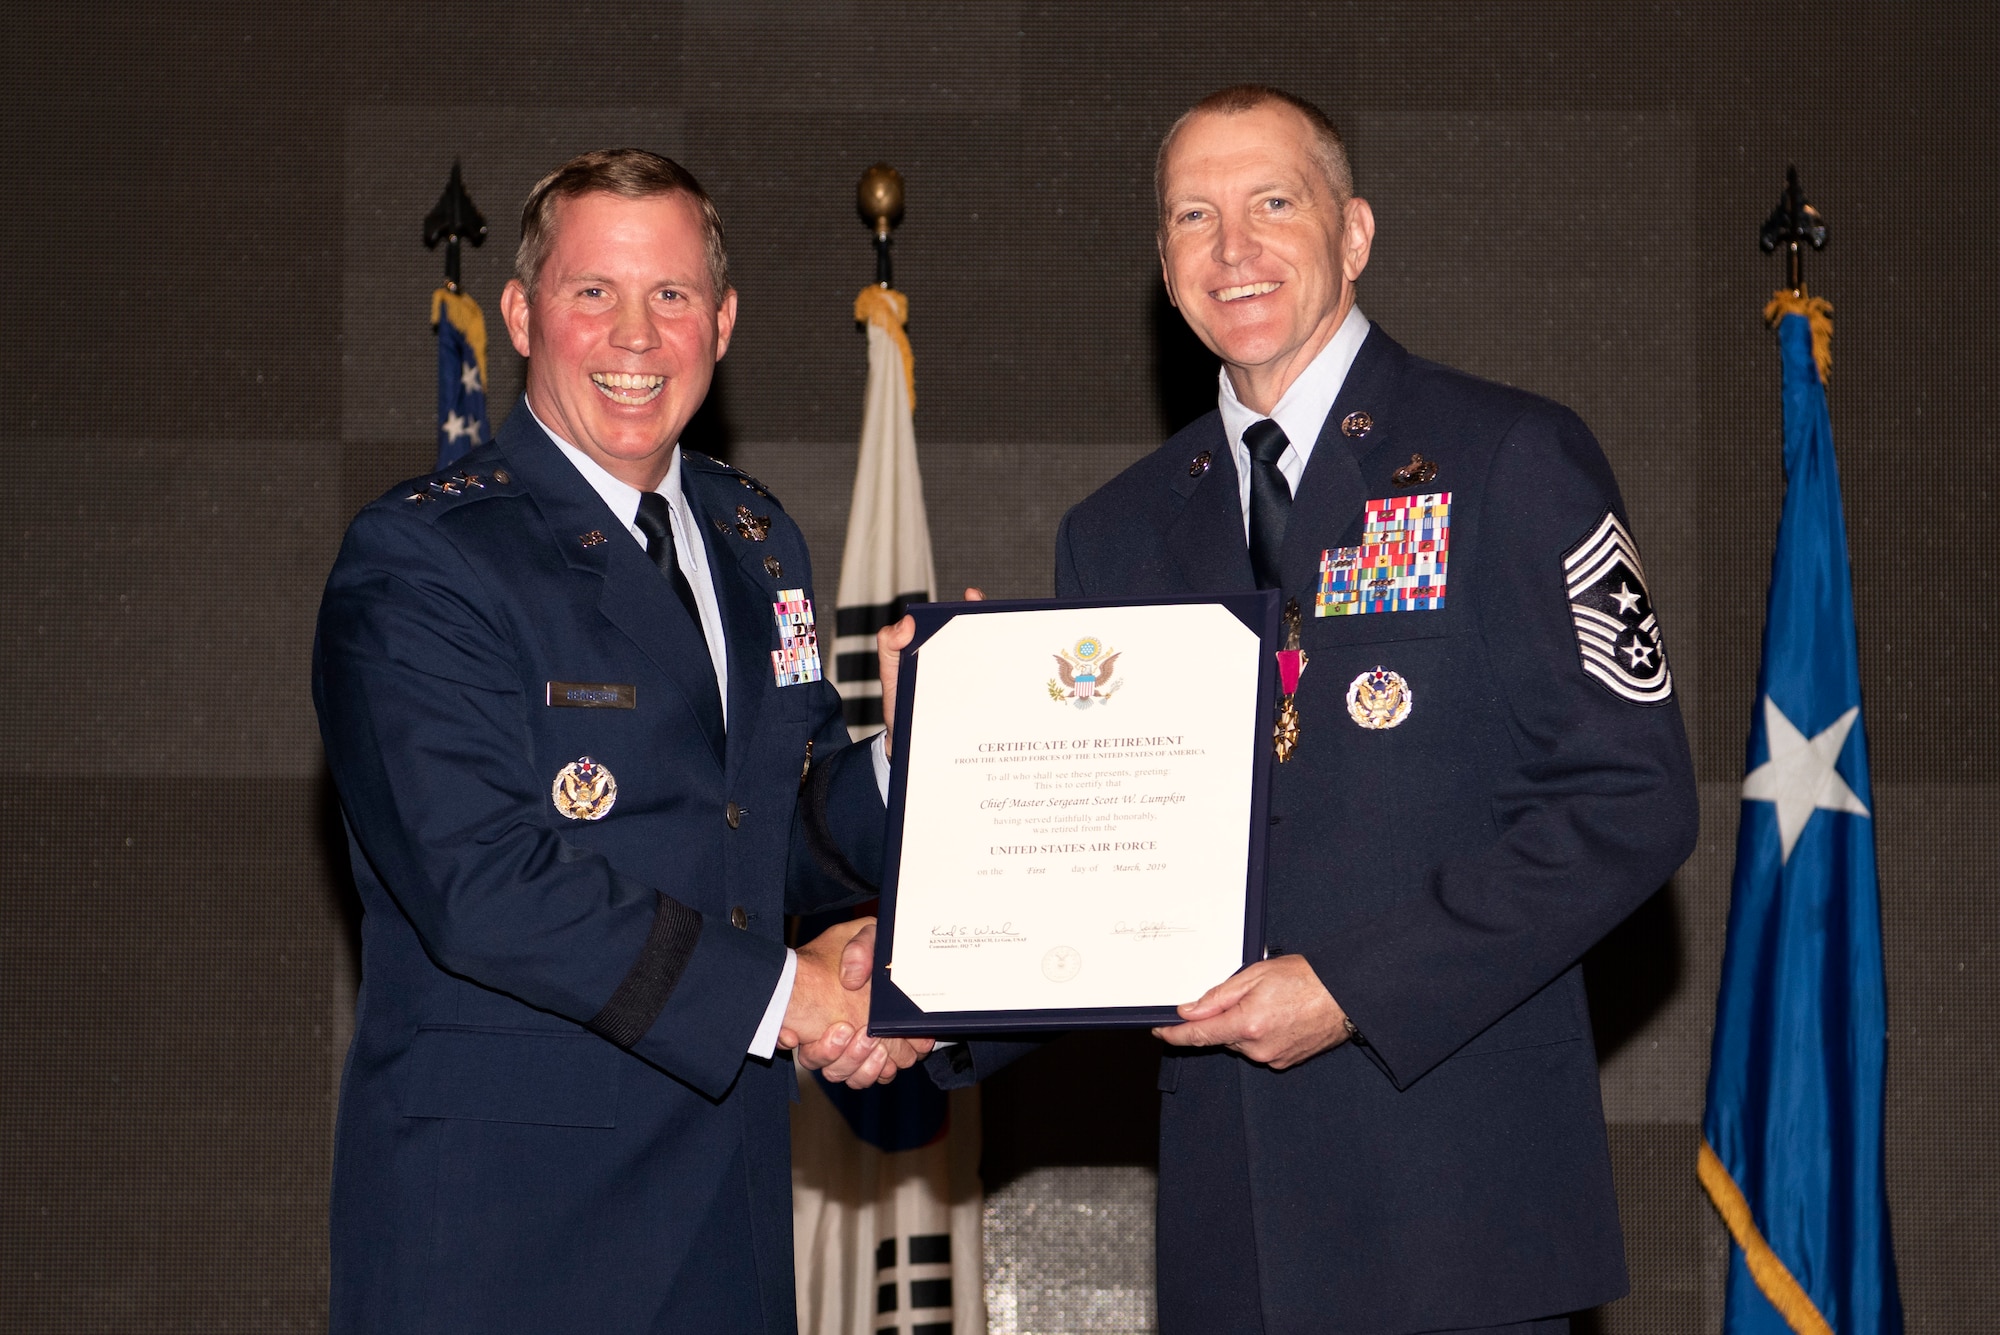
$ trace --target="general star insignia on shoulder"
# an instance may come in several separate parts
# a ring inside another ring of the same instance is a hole
[[[572,820],[594,821],[601,819],[610,812],[617,798],[617,787],[615,779],[609,770],[586,755],[567,765],[558,773],[552,786],[552,801],[558,813]]]
[[[1386,670],[1379,665],[1374,670],[1361,673],[1351,683],[1346,695],[1348,710],[1354,721],[1364,729],[1383,730],[1399,726],[1409,716],[1413,703],[1413,692],[1408,682],[1396,672]]]

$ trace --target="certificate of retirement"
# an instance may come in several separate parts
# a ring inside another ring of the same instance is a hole
[[[880,1033],[942,1033],[1172,1022],[1172,1010],[1227,978],[1261,947],[1262,804],[1271,752],[1270,647],[1275,630],[1275,594],[1153,604],[950,604],[920,610],[919,642],[906,658],[891,797],[892,827],[871,1028]]]

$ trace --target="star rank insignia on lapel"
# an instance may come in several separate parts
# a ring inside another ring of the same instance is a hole
[[[403,500],[420,504],[438,497],[455,497],[473,490],[485,490],[485,476],[475,472],[471,473],[460,471],[444,477],[428,479]],[[504,474],[498,480],[504,481]]]
[[[1583,670],[1615,696],[1636,704],[1658,705],[1671,699],[1672,678],[1635,543],[1616,515],[1608,510],[1598,524],[1564,556],[1564,574]]]
[[[746,506],[738,506],[736,512],[737,523],[733,526],[739,536],[754,542],[764,542],[768,536],[770,525],[770,517],[755,515]]]

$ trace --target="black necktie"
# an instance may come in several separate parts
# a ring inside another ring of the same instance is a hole
[[[1277,465],[1289,444],[1288,436],[1274,420],[1262,419],[1245,428],[1242,438],[1251,455],[1249,527],[1249,549],[1258,588],[1281,588],[1280,555],[1292,501],[1291,488]]]
[[[680,565],[672,533],[668,500],[657,491],[643,491],[640,496],[634,524],[647,538],[647,555],[669,579],[706,651],[707,641],[699,606],[689,581]],[[718,737],[721,733],[722,723],[719,693],[707,695],[701,704],[714,710],[714,717],[710,721]],[[712,665],[702,678],[713,687],[714,677]]]

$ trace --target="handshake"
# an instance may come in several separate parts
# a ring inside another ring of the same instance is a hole
[[[866,1032],[876,927],[875,918],[861,918],[832,928],[798,949],[795,982],[779,1036],[779,1045],[793,1050],[796,1062],[805,1069],[823,1071],[825,1078],[858,1089],[887,1082],[933,1050],[933,1039],[878,1038]]]

